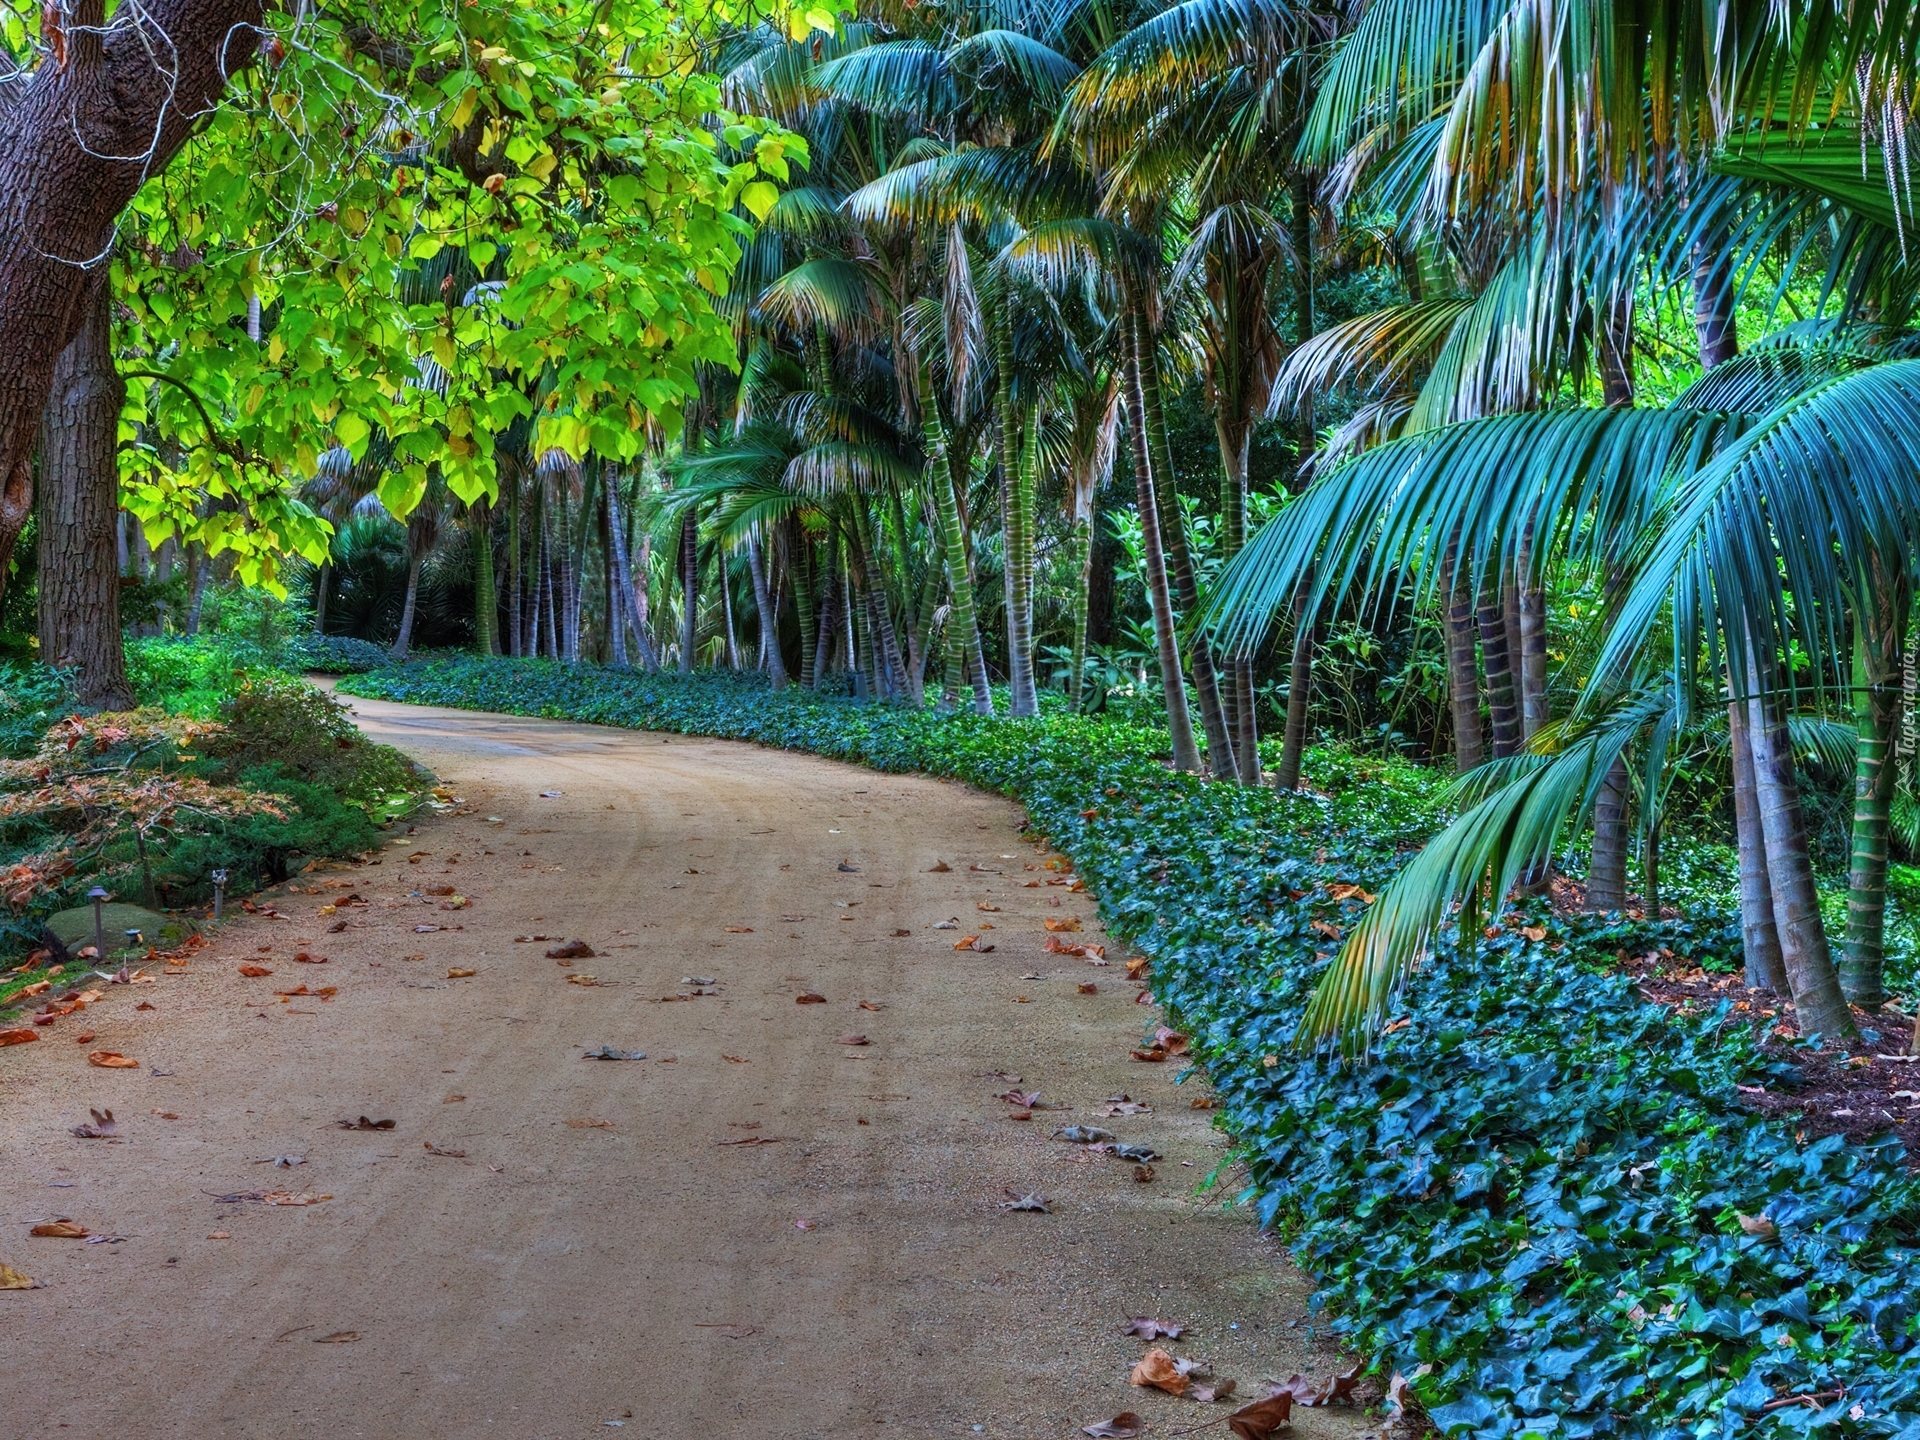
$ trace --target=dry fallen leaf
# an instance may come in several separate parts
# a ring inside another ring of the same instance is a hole
[[[74,1037],[74,1043],[84,1045],[92,1042],[96,1037],[96,1032],[87,1028]]]
[[[1176,1396],[1184,1395],[1190,1382],[1173,1357],[1163,1349],[1157,1347],[1148,1351],[1134,1367],[1129,1377],[1129,1384],[1145,1388],[1156,1388]]]
[[[857,1005],[858,1009],[871,1012],[880,1012],[884,1007],[878,1003],[865,1000],[860,1000]]]
[[[60,1220],[34,1225],[29,1233],[33,1236],[47,1238],[87,1238],[92,1232],[84,1225],[65,1220]]]
[[[737,1064],[747,1064],[751,1062],[744,1057],[737,1056],[723,1053],[721,1057],[726,1062]]]
[[[450,967],[447,972],[447,978],[467,978],[476,975],[476,969],[469,967]]]
[[[1082,927],[1081,919],[1077,916],[1060,917],[1048,916],[1043,919],[1043,923],[1046,930],[1052,932],[1059,932],[1080,931]]]
[[[753,927],[734,925],[724,927],[725,933],[736,934],[741,934],[754,933]]]
[[[1199,1403],[1208,1404],[1227,1400],[1236,1391],[1237,1383],[1230,1378],[1206,1385],[1195,1385],[1187,1397]]]
[[[248,978],[259,978],[269,976],[274,973],[271,968],[252,962],[244,962],[237,967],[238,973]]]
[[[29,1028],[0,1029],[0,1047],[36,1042],[40,1037],[36,1030]]]
[[[568,958],[594,958],[596,952],[583,940],[573,939],[544,952],[547,958],[563,959]]]
[[[835,1043],[848,1046],[865,1046],[871,1043],[865,1034],[856,1034],[838,1037]]]
[[[150,1110],[150,1114],[163,1120],[172,1121],[179,1119],[178,1113],[164,1111],[158,1108],[154,1108]]]
[[[1150,1341],[1160,1338],[1176,1339],[1187,1330],[1185,1326],[1150,1317],[1132,1317],[1123,1329],[1122,1334]]]
[[[355,1120],[336,1120],[337,1127],[342,1129],[375,1131],[394,1130],[397,1121],[391,1119],[373,1120],[362,1114]]]
[[[432,1142],[423,1142],[424,1149],[431,1155],[449,1158],[466,1158],[466,1151],[458,1149],[446,1148],[437,1145]]]
[[[577,1129],[596,1128],[614,1128],[614,1123],[610,1121],[591,1118],[571,1118],[564,1122],[568,1127]]]
[[[985,901],[976,902],[976,909],[983,912],[996,913],[1000,911],[1001,907]]]
[[[70,1133],[81,1138],[108,1138],[117,1135],[117,1127],[111,1110],[91,1109],[92,1122],[70,1127]]]
[[[927,873],[949,873],[951,868],[945,861],[936,861],[936,863],[929,867]]]
[[[801,1005],[822,1004],[827,1003],[826,997],[815,992],[806,992],[796,996],[796,1003]]]
[[[326,1336],[316,1338],[313,1343],[322,1343],[333,1344],[358,1342],[361,1338],[358,1332],[350,1331],[341,1331],[332,1333]]]
[[[1048,1203],[1037,1193],[1022,1195],[1011,1189],[1004,1190],[1010,1199],[1000,1204],[1000,1210],[1007,1212],[1022,1212],[1051,1213]]]
[[[1160,1026],[1155,1028],[1153,1048],[1163,1049],[1170,1055],[1179,1055],[1188,1051],[1189,1041],[1188,1036],[1164,1026]]]
[[[1270,1440],[1281,1430],[1289,1426],[1293,1397],[1288,1391],[1282,1391],[1270,1398],[1245,1407],[1233,1413],[1227,1423],[1236,1440]]]
[[[1088,995],[1097,994],[1097,984],[1089,982],[1084,982],[1077,985],[1077,993],[1084,995]]]
[[[1083,1427],[1081,1433],[1099,1440],[1133,1440],[1144,1432],[1145,1424],[1135,1412],[1123,1412],[1110,1420]]]
[[[1770,1219],[1763,1216],[1752,1216],[1736,1211],[1736,1217],[1743,1232],[1751,1237],[1770,1240],[1778,1237],[1778,1226]]]
[[[37,1288],[37,1282],[30,1277],[4,1263],[0,1263],[0,1290],[24,1290]]]
[[[590,987],[597,987],[600,983],[595,975],[584,973],[574,973],[565,977],[566,983]]]
[[[90,1065],[103,1068],[138,1068],[140,1064],[139,1060],[111,1051],[93,1051],[86,1056]]]
[[[220,1231],[216,1231],[208,1234],[206,1238],[209,1240],[229,1240],[232,1238],[230,1232]]]
[[[269,1205],[287,1207],[302,1207],[326,1202],[334,1197],[330,1194],[315,1194],[308,1192],[294,1192],[283,1190],[263,1192],[260,1197],[262,1202]]]

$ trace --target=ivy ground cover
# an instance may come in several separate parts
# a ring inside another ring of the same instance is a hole
[[[1449,943],[1410,985],[1386,1034],[1356,1063],[1290,1049],[1296,1017],[1345,928],[1433,823],[1426,787],[1388,764],[1321,756],[1331,794],[1286,794],[1206,784],[1163,768],[1157,731],[1063,715],[1018,722],[853,705],[721,678],[652,677],[544,662],[454,658],[356,677],[339,688],[390,699],[746,740],[896,771],[921,770],[1003,792],[1024,803],[1034,829],[1073,859],[1113,931],[1151,958],[1153,996],[1186,1031],[1248,1178],[1242,1201],[1287,1238],[1344,1341],[1381,1371],[1406,1374],[1437,1425],[1450,1436],[1735,1436],[1807,1432],[1920,1440],[1920,1358],[1914,1357],[1920,1194],[1897,1142],[1851,1146],[1745,1110],[1737,1086],[1792,1087],[1793,1066],[1762,1053],[1750,1024],[1729,1010],[1684,1017],[1646,1003],[1613,967],[1624,946],[1659,942],[1705,954],[1737,942],[1720,915],[1635,933],[1593,922],[1509,923],[1462,955]]]

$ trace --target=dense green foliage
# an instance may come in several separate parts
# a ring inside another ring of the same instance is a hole
[[[1897,1144],[1848,1149],[1836,1138],[1803,1145],[1791,1128],[1742,1109],[1736,1083],[1793,1084],[1793,1071],[1728,1011],[1688,1019],[1647,1004],[1609,966],[1619,950],[1663,944],[1710,962],[1738,953],[1738,925],[1727,916],[1654,928],[1588,919],[1547,925],[1535,941],[1511,927],[1459,964],[1451,943],[1404,990],[1394,1026],[1359,1064],[1291,1050],[1292,1030],[1333,949],[1320,925],[1349,926],[1364,904],[1329,887],[1378,885],[1435,823],[1432,782],[1405,765],[1318,756],[1331,795],[1211,786],[1164,768],[1162,733],[1059,714],[1016,723],[771,694],[751,682],[688,681],[552,665],[454,659],[390,670],[348,682],[357,694],[757,741],[898,771],[923,770],[1003,791],[1025,803],[1035,832],[1071,855],[1113,930],[1153,958],[1153,996],[1186,1029],[1252,1180],[1243,1199],[1288,1236],[1349,1344],[1383,1368],[1433,1367],[1415,1385],[1448,1434],[1699,1435],[1827,1429],[1850,1435],[1899,1435],[1920,1422],[1920,1383],[1912,1364],[1916,1189]],[[1765,1408],[1795,1394],[1821,1399]]]

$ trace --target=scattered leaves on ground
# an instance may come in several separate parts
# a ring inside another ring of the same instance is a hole
[[[1098,1440],[1132,1440],[1142,1434],[1146,1426],[1136,1412],[1123,1412],[1109,1420],[1082,1427],[1082,1433]]]
[[[270,976],[275,972],[269,967],[263,966],[253,962],[244,962],[237,967],[238,973],[244,977],[253,978],[262,978]]]
[[[805,992],[795,997],[795,1003],[803,1005],[822,1004],[827,1003],[826,997],[816,992]]]
[[[33,1236],[47,1238],[71,1238],[84,1239],[93,1234],[85,1225],[63,1219],[34,1225],[29,1232]]]
[[[91,1109],[92,1121],[71,1127],[69,1132],[77,1137],[90,1139],[115,1137],[118,1133],[117,1126],[111,1109]]]
[[[38,1282],[21,1272],[4,1263],[0,1263],[0,1291],[9,1290],[24,1290],[38,1288]]]
[[[1172,1355],[1162,1348],[1155,1347],[1149,1350],[1134,1367],[1129,1376],[1129,1384],[1145,1388],[1155,1388],[1176,1396],[1184,1395],[1190,1383],[1186,1374]]]
[[[596,953],[587,942],[577,939],[572,939],[544,952],[547,958],[561,959],[584,958],[594,958]]]
[[[837,1037],[835,1043],[848,1046],[865,1046],[871,1043],[868,1037],[862,1033]]]
[[[335,1122],[338,1128],[350,1130],[384,1131],[394,1129],[397,1121],[390,1119],[372,1120],[364,1114],[353,1120],[342,1119]]]
[[[431,1155],[448,1158],[466,1158],[467,1152],[462,1149],[455,1149],[440,1146],[431,1141],[427,1141],[422,1143],[426,1152]]]
[[[1161,1338],[1176,1339],[1186,1332],[1187,1326],[1152,1317],[1131,1317],[1121,1334],[1151,1341]]]
[[[1010,1199],[1001,1202],[999,1209],[1006,1212],[1024,1212],[1051,1213],[1049,1205],[1043,1197],[1036,1192],[1023,1195],[1009,1188],[1003,1191]]]
[[[1290,1426],[1290,1415],[1293,1399],[1291,1394],[1283,1390],[1267,1399],[1247,1406],[1234,1412],[1228,1419],[1228,1427],[1237,1440],[1270,1440],[1280,1431]]]
[[[126,1056],[118,1052],[101,1050],[88,1053],[87,1058],[89,1065],[102,1068],[113,1068],[117,1069],[138,1068],[140,1063],[137,1059]]]

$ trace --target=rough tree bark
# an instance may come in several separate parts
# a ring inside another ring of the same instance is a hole
[[[1474,614],[1471,589],[1458,575],[1458,537],[1450,543],[1443,564],[1442,585],[1446,610],[1446,652],[1456,771],[1460,775],[1484,763],[1486,755],[1480,712],[1479,681],[1474,634]]]
[[[120,617],[115,528],[118,517],[117,427],[127,391],[113,360],[110,329],[110,293],[105,269],[95,272],[83,297],[83,327],[59,356],[41,429],[41,472],[39,490],[39,632],[42,658],[55,666],[72,667],[80,703],[106,710],[131,709],[134,700],[126,671]]]
[[[81,328],[91,273],[104,267],[116,219],[144,180],[164,169],[201,115],[219,98],[229,78],[253,59],[262,10],[258,0],[164,0],[120,9],[103,32],[101,0],[82,0],[69,11],[67,62],[42,64],[30,84],[10,84],[0,102],[0,573],[32,508],[31,463],[57,360]]]

